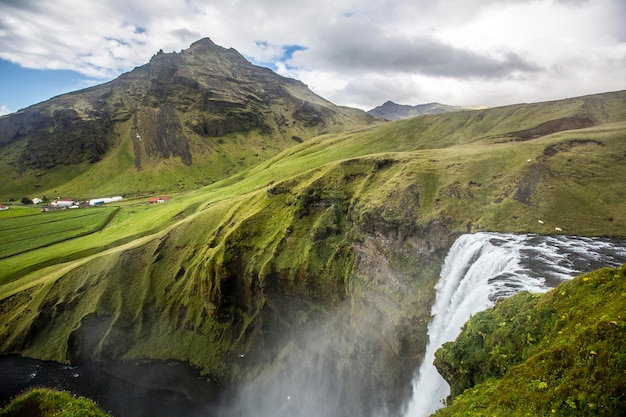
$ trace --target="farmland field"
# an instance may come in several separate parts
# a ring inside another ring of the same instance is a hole
[[[106,208],[91,208],[71,210],[65,210],[57,212],[30,214],[14,217],[0,218],[0,259],[12,256],[63,241],[95,232],[102,229],[120,209],[108,207]]]

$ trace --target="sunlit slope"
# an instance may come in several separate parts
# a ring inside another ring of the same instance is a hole
[[[626,132],[626,93],[620,92],[563,101],[415,118],[369,129],[315,137],[231,178],[194,191],[179,194],[163,205],[147,205],[144,200],[129,201],[104,229],[82,237],[0,260],[0,351],[63,361],[82,359],[181,359],[201,368],[220,383],[256,374],[272,364],[276,355],[298,352],[297,331],[330,316],[344,332],[335,341],[341,346],[337,364],[354,384],[383,383],[410,386],[411,372],[424,349],[434,285],[445,253],[456,233],[479,230],[626,236],[626,173],[624,156]],[[357,351],[363,347],[346,335],[355,336],[378,359],[362,364]],[[383,323],[372,333],[361,330],[363,322]],[[360,372],[366,369],[377,377],[367,381]],[[339,306],[346,308],[340,315],[334,314]]]
[[[555,102],[513,106],[476,112],[464,112],[435,116],[426,116],[356,132],[321,137],[289,150],[249,171],[231,179],[245,189],[271,184],[296,173],[316,169],[322,165],[352,159],[371,162],[375,172],[380,166],[389,168],[386,175],[378,175],[371,200],[382,206],[394,206],[393,194],[402,195],[401,191],[410,188],[422,196],[420,207],[415,213],[426,219],[436,218],[449,223],[453,230],[487,230],[553,232],[558,226],[564,233],[598,235],[623,235],[625,226],[623,212],[625,198],[623,185],[624,137],[626,114],[626,94],[622,92]],[[583,128],[587,123],[594,126]]]
[[[304,164],[301,169],[307,169],[335,160],[388,152],[402,152],[419,150],[442,149],[471,144],[496,145],[511,142],[524,142],[534,139],[539,139],[558,132],[613,124],[626,121],[626,92],[617,92],[550,102],[518,105],[475,111],[458,112],[440,115],[422,116],[381,126],[335,135],[321,136],[304,144],[290,149],[249,171],[253,175],[277,163],[293,165]]]
[[[558,226],[564,233],[598,235],[620,235],[624,233],[624,169],[624,124],[617,121],[623,117],[623,92],[565,101],[560,108],[556,102],[416,118],[366,130],[319,137],[286,151],[248,171],[216,184],[185,195],[175,203],[171,216],[183,211],[187,200],[207,204],[217,199],[226,199],[261,189],[299,175],[308,178],[334,171],[338,162],[353,159],[359,176],[368,178],[359,192],[365,194],[368,207],[387,213],[395,206],[410,213],[394,214],[400,219],[428,221],[435,219],[444,222],[453,230],[489,230],[551,232]],[[593,110],[590,115],[601,114],[610,123],[588,128],[565,131],[521,141],[501,126],[507,126],[515,132],[532,130],[532,126],[546,125],[548,117],[568,118],[586,108],[593,108],[588,101],[604,111]],[[138,209],[124,209],[124,215],[141,220],[124,226],[123,231],[111,228],[103,232],[112,238],[96,238],[98,248],[125,236],[145,233],[144,224],[150,224],[153,231],[163,222],[162,208]],[[37,263],[32,255],[6,262],[18,264],[18,269],[11,266],[2,269],[4,277]],[[403,198],[411,194],[419,196],[419,207],[405,206],[397,199],[408,189]],[[479,132],[476,125],[491,119],[490,127]],[[91,246],[87,238],[80,241],[82,251]],[[382,166],[386,168],[384,175],[376,171]],[[158,221],[148,220],[152,211]],[[369,187],[375,191],[368,196]]]

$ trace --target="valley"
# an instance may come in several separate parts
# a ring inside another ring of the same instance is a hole
[[[0,268],[0,352],[74,365],[91,363],[128,364],[178,361],[194,367],[217,394],[232,393],[231,400],[257,396],[271,404],[292,395],[272,388],[304,386],[303,375],[312,377],[322,389],[307,398],[312,403],[323,403],[326,394],[339,392],[345,403],[326,404],[333,415],[400,415],[411,397],[413,375],[425,354],[435,289],[447,252],[458,237],[464,233],[494,232],[626,238],[626,171],[625,167],[626,91],[556,101],[422,116],[388,123],[374,120],[361,111],[338,107],[314,95],[302,84],[254,67],[237,54],[204,40],[179,54],[157,54],[151,62],[108,84],[69,94],[0,119],[2,174],[13,179],[0,186],[2,200],[30,195],[70,195],[77,199],[95,195],[123,195],[125,200],[102,207],[62,212],[47,234],[60,237],[54,241],[40,241],[35,229],[25,227],[57,213],[37,213],[21,218],[0,212],[0,235],[6,242]],[[45,147],[67,140],[96,140],[97,146],[82,141],[86,154],[58,152],[50,159]],[[148,204],[148,199],[166,194],[173,198],[163,204]],[[67,224],[80,222],[82,229],[72,232]],[[94,119],[105,132],[92,130]]]

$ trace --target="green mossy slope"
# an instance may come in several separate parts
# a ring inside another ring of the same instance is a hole
[[[616,269],[604,269],[577,277],[542,295],[521,294],[500,302],[492,309],[477,314],[466,323],[458,339],[445,344],[436,354],[435,365],[450,384],[454,398],[448,407],[437,412],[436,416],[535,416],[539,415],[572,416],[620,416],[626,408],[626,265]]]
[[[68,392],[58,391],[47,389],[34,389],[19,396],[13,400],[4,408],[0,410],[0,417],[18,417],[22,416],[39,417],[110,417],[109,414],[104,413],[93,401],[83,397],[76,397]]]

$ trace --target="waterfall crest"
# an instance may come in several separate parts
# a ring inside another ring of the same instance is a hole
[[[450,393],[448,384],[439,374],[433,364],[435,351],[444,343],[456,339],[463,325],[472,315],[493,305],[497,299],[510,296],[521,291],[543,292],[576,275],[607,266],[616,266],[626,262],[626,241],[615,241],[599,239],[561,236],[544,236],[521,234],[475,233],[460,236],[451,247],[442,267],[441,277],[436,287],[436,301],[431,310],[432,318],[428,328],[429,340],[423,361],[413,383],[413,397],[405,417],[426,417],[442,406],[444,400]]]

